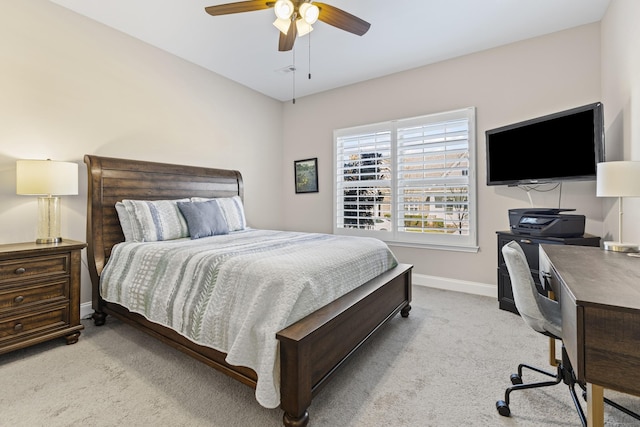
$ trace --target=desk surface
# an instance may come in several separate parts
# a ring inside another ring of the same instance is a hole
[[[562,315],[562,338],[568,355],[579,380],[624,392],[640,395],[640,308],[640,258],[630,257],[625,254],[606,251],[598,248],[574,246],[540,245],[541,274],[545,274],[559,298]]]
[[[640,258],[629,256],[625,254],[608,251],[593,247],[550,245],[544,244],[543,249],[548,256],[558,274],[567,285],[577,304],[588,306],[608,306],[615,309],[626,310],[640,310]]]

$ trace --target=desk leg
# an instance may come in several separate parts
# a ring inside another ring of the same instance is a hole
[[[587,382],[587,423],[588,427],[604,427],[604,392],[603,387],[593,384]]]
[[[555,338],[550,337],[549,340],[549,365],[554,366],[558,367],[559,361],[556,356],[556,342]],[[547,292],[548,294],[548,298],[554,300],[556,300],[555,295],[553,291],[549,289]]]
[[[552,366],[558,366],[559,362],[556,356],[556,342],[555,338],[550,337],[549,340],[549,364]]]

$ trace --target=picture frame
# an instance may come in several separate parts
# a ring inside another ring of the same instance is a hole
[[[319,192],[318,181],[317,158],[311,158],[307,159],[299,160],[294,161],[295,183],[295,193],[312,193]]]

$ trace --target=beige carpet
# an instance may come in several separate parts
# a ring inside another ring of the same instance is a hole
[[[520,391],[512,394],[511,418],[500,417],[495,408],[495,401],[502,398],[510,376],[520,361],[547,367],[547,339],[529,329],[518,316],[499,310],[496,299],[415,286],[413,308],[408,320],[397,316],[366,345],[317,396],[310,409],[311,426],[576,426],[580,425],[565,385],[544,389]],[[253,390],[110,317],[104,327],[96,327],[89,321],[83,321],[86,328],[77,344],[68,346],[59,340],[0,356],[0,426],[19,426],[281,426],[281,411],[264,409],[254,400]],[[638,421],[606,407],[607,426],[638,425]],[[640,411],[640,398],[611,393],[621,402]]]

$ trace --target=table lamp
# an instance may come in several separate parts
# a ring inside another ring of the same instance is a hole
[[[60,234],[60,204],[58,195],[78,195],[78,167],[76,163],[47,160],[17,160],[16,165],[16,195],[38,195],[38,222],[36,243],[58,243],[62,241]]]
[[[640,197],[640,161],[613,161],[611,162],[602,162],[597,165],[597,197],[618,197],[619,217],[619,236],[617,242],[609,241],[604,241],[604,249],[619,252],[638,252],[639,248],[637,244],[629,243],[624,243],[622,239],[623,216],[622,201],[622,197]]]

